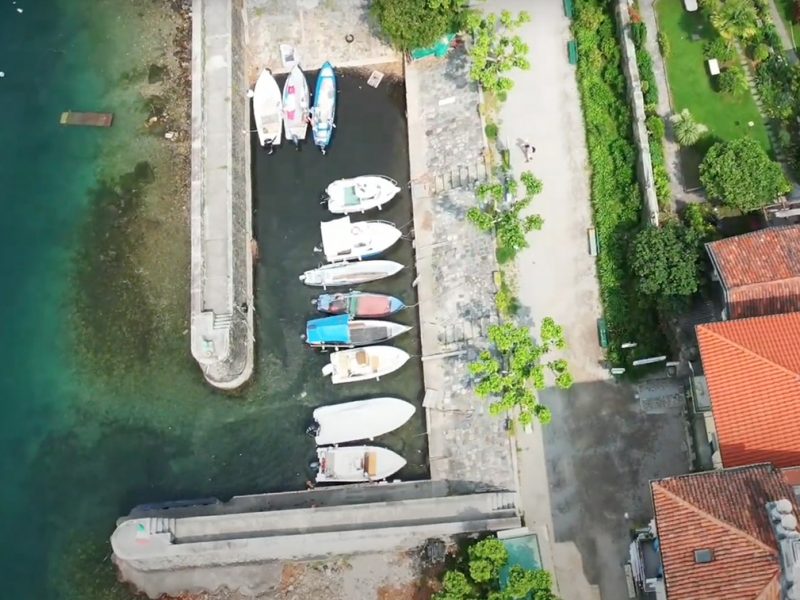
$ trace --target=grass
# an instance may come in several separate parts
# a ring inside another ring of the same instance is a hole
[[[758,141],[768,153],[773,153],[764,121],[750,93],[736,100],[717,91],[707,69],[703,53],[703,45],[717,37],[716,33],[699,11],[692,13],[685,11],[681,0],[659,0],[656,6],[661,31],[670,39],[671,51],[667,64],[668,76],[675,112],[688,108],[698,122],[708,125],[711,139],[726,141],[749,135]],[[700,37],[692,41],[692,34]],[[752,121],[754,126],[747,125]]]

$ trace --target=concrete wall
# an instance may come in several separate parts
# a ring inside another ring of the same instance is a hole
[[[246,26],[243,0],[193,0],[192,79],[192,171],[191,194],[192,259],[191,278],[191,349],[207,380],[216,387],[233,389],[248,381],[253,369],[253,294],[251,240],[252,224],[250,164],[249,105],[246,94],[245,64]]]
[[[615,10],[622,51],[622,63],[628,85],[630,103],[633,115],[633,134],[638,153],[637,173],[644,200],[643,217],[647,223],[658,226],[659,211],[650,152],[649,140],[646,125],[645,105],[641,85],[636,56],[636,51],[630,32],[629,4],[628,0],[617,0]],[[650,32],[653,36],[656,32]]]

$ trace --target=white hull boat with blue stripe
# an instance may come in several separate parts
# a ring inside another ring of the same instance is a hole
[[[385,221],[367,221],[352,223],[349,216],[321,223],[322,250],[328,263],[344,261],[359,260],[377,256],[389,249],[401,238],[402,234],[393,224]]]
[[[396,181],[388,177],[380,175],[366,175],[353,178],[340,179],[333,182],[326,188],[327,206],[329,211],[335,214],[363,213],[374,208],[381,209],[383,205],[391,201],[401,190]]]
[[[325,62],[318,73],[314,96],[314,103],[311,114],[312,135],[316,146],[325,154],[331,140],[334,126],[336,103],[336,79],[334,70],[330,62]]]

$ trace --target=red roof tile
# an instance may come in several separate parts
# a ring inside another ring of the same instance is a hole
[[[793,504],[796,515],[800,515],[792,488],[784,479],[782,473],[771,465],[762,464],[663,479],[650,483],[668,600],[779,600],[781,564],[777,543],[767,515],[766,503],[787,497]],[[699,564],[695,562],[694,550],[709,549],[714,553],[712,562]]]
[[[800,466],[800,312],[786,314],[697,325],[696,330],[712,408],[723,465],[729,467],[768,461],[780,467]]]
[[[800,311],[800,225],[785,227],[773,227],[710,243],[706,247],[726,292],[726,301],[729,318],[733,319],[771,314]]]

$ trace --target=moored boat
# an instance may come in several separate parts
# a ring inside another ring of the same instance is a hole
[[[400,191],[396,181],[388,177],[380,175],[368,175],[353,178],[336,180],[327,187],[325,194],[329,211],[336,214],[348,214],[367,211],[376,208],[381,209],[383,205],[391,201]]]
[[[402,270],[403,266],[397,262],[382,260],[372,260],[352,263],[335,263],[322,266],[305,272],[298,278],[307,285],[326,288],[331,287],[352,286],[377,280],[392,276]]]
[[[399,369],[410,359],[410,355],[402,349],[389,346],[378,345],[334,352],[329,356],[329,363],[323,367],[322,372],[324,376],[330,375],[333,384],[350,383],[374,379],[378,379]]]
[[[317,469],[316,481],[320,483],[338,483],[379,481],[391,476],[405,466],[406,460],[394,452],[386,448],[365,445],[348,447],[321,447],[317,449],[318,464]]]
[[[368,221],[352,223],[348,215],[334,220],[320,223],[322,242],[322,247],[315,250],[323,252],[327,261],[332,262],[359,260],[379,255],[391,247],[401,238],[402,234],[392,223],[381,221]]]
[[[405,304],[398,298],[385,294],[352,291],[345,293],[322,294],[313,302],[319,312],[335,315],[348,314],[354,318],[383,318],[396,313],[406,308]]]
[[[376,320],[353,320],[347,314],[325,317],[308,321],[306,326],[305,341],[310,347],[325,348],[348,348],[380,344],[409,331],[412,327],[402,324],[388,321]]]
[[[326,61],[320,69],[317,79],[314,96],[314,103],[310,114],[311,118],[312,134],[315,143],[324,155],[331,140],[334,126],[336,103],[336,79],[334,70],[331,64]]]
[[[253,114],[260,145],[271,150],[275,146],[280,145],[282,136],[283,118],[281,93],[277,83],[269,69],[264,68],[257,81],[253,91]]]
[[[333,445],[366,439],[370,440],[399,428],[407,422],[415,412],[415,408],[411,403],[397,398],[381,397],[320,407],[313,411],[314,424],[307,431],[314,436],[317,446]]]
[[[304,140],[307,134],[309,115],[309,91],[306,78],[299,65],[295,65],[284,83],[283,94],[283,116],[286,139],[292,141],[299,147],[300,141]]]

